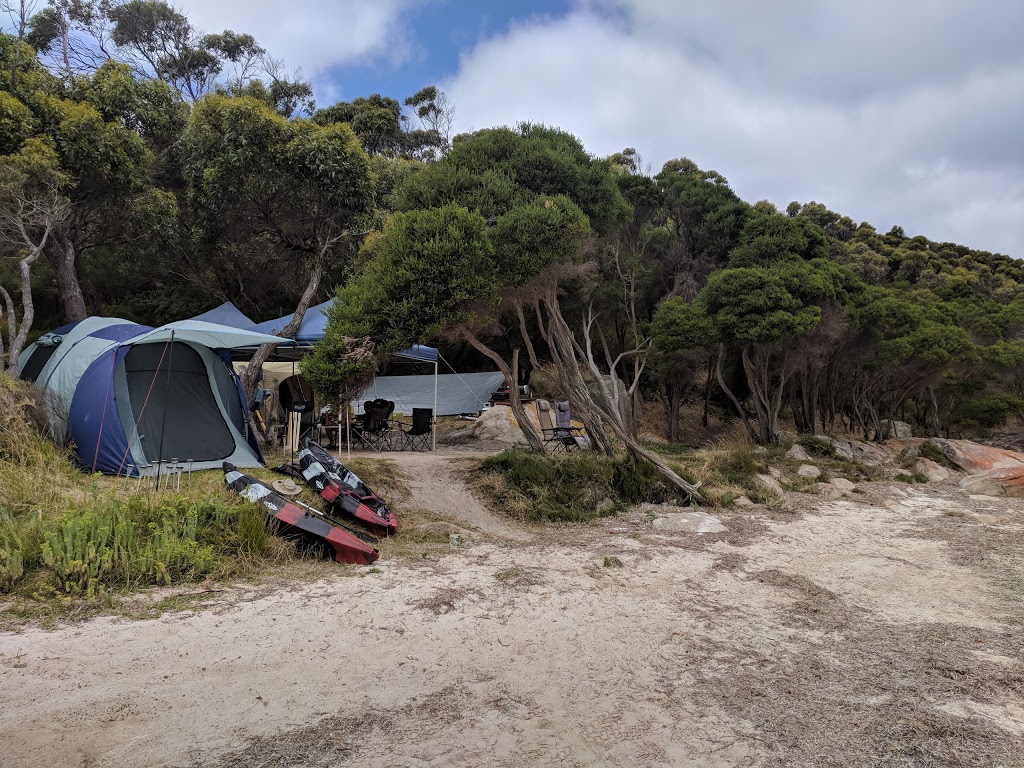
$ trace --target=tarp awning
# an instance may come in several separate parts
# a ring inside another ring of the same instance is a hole
[[[413,360],[436,363],[439,360],[438,349],[418,344],[406,350],[396,353],[394,356]]]
[[[499,372],[460,374],[442,374],[437,377],[437,416],[444,416],[479,412],[488,402],[491,396],[504,382],[504,375]],[[435,376],[431,375],[418,375],[376,377],[373,382],[353,403],[357,413],[361,412],[364,401],[381,398],[395,402],[395,410],[410,415],[413,408],[434,408]]]

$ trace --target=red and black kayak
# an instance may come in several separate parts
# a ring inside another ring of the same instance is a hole
[[[303,479],[321,495],[336,511],[352,517],[365,525],[376,534],[389,535],[397,532],[397,518],[386,502],[369,489],[363,481],[313,440],[305,438],[300,445],[299,462]]]
[[[271,517],[289,534],[297,534],[310,541],[326,544],[334,560],[338,562],[370,565],[380,557],[379,552],[374,545],[378,543],[376,537],[350,526],[304,504],[284,497],[256,478],[239,472],[234,465],[224,461],[222,466],[225,474],[225,482],[242,497],[264,508]]]

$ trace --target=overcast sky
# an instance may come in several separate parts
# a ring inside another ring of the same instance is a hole
[[[790,200],[815,201],[885,231],[897,223],[909,233],[1024,257],[1024,3],[1020,0],[707,0],[491,0],[294,0],[285,7],[269,0],[183,0],[179,3],[196,25],[207,31],[250,31],[274,55],[302,69],[313,80],[319,105],[379,92],[402,100],[426,84],[439,84],[454,102],[460,132],[527,120],[559,126],[576,134],[593,154],[604,155],[633,146],[656,172],[667,159],[684,156],[727,177],[739,196],[750,202],[766,198],[783,209]]]

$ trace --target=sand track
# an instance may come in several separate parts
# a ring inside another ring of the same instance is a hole
[[[796,497],[805,514],[788,516],[759,511],[723,515],[729,534],[655,535],[646,516],[629,515],[524,540],[500,537],[507,522],[472,509],[464,519],[489,535],[432,563],[397,562],[258,597],[235,591],[199,610],[146,621],[100,619],[54,631],[34,629],[0,635],[0,764],[5,768],[49,766],[699,766],[1020,765],[1024,755],[1024,670],[1021,663],[1019,586],[1021,515],[1006,501],[989,504],[999,522],[985,525],[942,515],[951,486],[910,493],[886,507],[889,490],[879,485],[850,503]],[[459,473],[437,467],[430,479],[455,488]],[[412,500],[437,498],[436,489],[414,490]],[[602,566],[614,554],[623,567]]]

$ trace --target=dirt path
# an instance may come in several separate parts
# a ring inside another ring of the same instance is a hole
[[[730,531],[719,534],[655,534],[646,515],[627,515],[523,542],[495,541],[455,550],[435,563],[399,562],[260,597],[239,591],[199,611],[138,622],[103,619],[63,629],[0,635],[0,764],[5,768],[49,766],[784,766],[1020,766],[1024,760],[1024,666],[1021,662],[1021,511],[1005,500],[984,504],[995,522],[980,523],[959,514],[970,503],[945,485],[919,492],[876,485],[844,502],[821,502],[815,497],[793,497],[803,515],[754,511],[721,515]],[[458,481],[435,466],[424,498]],[[498,535],[498,527],[474,509],[465,520]]]
[[[407,505],[425,509],[435,514],[447,517],[472,528],[512,541],[528,541],[534,537],[528,532],[513,525],[487,508],[465,485],[462,472],[456,464],[460,459],[478,458],[489,454],[481,452],[443,450],[435,452],[422,452],[404,451],[387,454],[387,459],[393,462],[407,474],[408,478],[404,481],[412,496]]]

